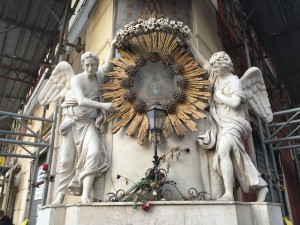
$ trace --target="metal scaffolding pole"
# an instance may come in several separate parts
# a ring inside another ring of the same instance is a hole
[[[8,153],[0,153],[0,156],[6,157],[10,157],[23,158],[28,158],[35,159],[35,156],[29,155],[18,154]]]
[[[278,173],[277,166],[274,153],[273,149],[273,145],[271,144],[269,144],[269,147],[271,151],[270,151],[272,162],[274,169],[275,177],[279,179],[279,175]],[[281,204],[281,208],[283,217],[286,217],[287,213],[286,214],[286,210],[283,204],[284,203],[282,193],[280,189],[278,192],[279,200]],[[267,127],[266,126],[267,136],[269,137],[271,136],[269,131]]]
[[[52,163],[52,161],[53,151],[55,138],[56,122],[54,122],[52,125],[50,141],[50,146],[48,150],[47,157],[47,163],[49,166],[50,167]],[[51,168],[48,168],[48,169],[46,172],[44,187],[43,192],[42,202],[42,206],[46,205],[48,192],[49,183],[49,179]],[[55,109],[54,113],[53,118],[54,121],[57,121],[57,117],[59,108],[59,103],[58,99],[55,103]]]
[[[291,137],[279,138],[273,139],[269,139],[264,141],[264,143],[269,144],[277,143],[282,142],[297,140],[300,140],[300,136],[295,136]]]
[[[54,122],[53,119],[51,119],[40,117],[31,116],[15,113],[8,112],[4,111],[0,111],[0,115],[12,117],[15,118],[13,117],[20,118],[29,119],[41,121],[48,122]]]
[[[35,184],[37,177],[38,173],[39,159],[41,150],[45,148],[53,147],[54,138],[54,134],[53,130],[55,130],[57,115],[57,109],[54,113],[52,119],[45,118],[46,112],[46,107],[44,107],[43,113],[43,117],[29,116],[15,113],[0,111],[0,115],[1,115],[13,118],[17,123],[26,128],[26,129],[32,133],[24,133],[15,131],[1,130],[0,133],[25,137],[37,138],[38,142],[26,141],[13,139],[9,139],[1,138],[0,142],[8,144],[11,146],[13,145],[17,145],[24,149],[29,155],[10,153],[0,153],[0,156],[9,157],[24,158],[33,159],[34,166],[31,172],[32,174],[32,178],[29,184],[29,190],[28,199],[29,199],[26,211],[24,216],[29,219],[30,217],[32,206],[34,200],[35,190]],[[52,122],[52,128],[50,136],[50,143],[44,140],[42,132],[44,127],[44,122]],[[26,119],[34,121],[40,121],[41,123],[40,129],[38,134],[24,123],[21,119]],[[34,154],[24,146],[33,146],[37,147],[37,148]]]
[[[269,164],[267,150],[266,146],[264,142],[265,137],[264,134],[262,123],[261,119],[258,116],[257,118],[259,131],[261,143],[261,145],[263,152],[265,163],[267,171],[267,176],[270,176],[271,174],[270,166]],[[274,192],[273,185],[270,179],[267,179],[268,186],[270,194],[271,202],[275,202]]]
[[[277,116],[282,115],[289,113],[298,112],[300,111],[300,106],[299,108],[289,109],[280,111],[273,113],[273,116]]]
[[[37,137],[33,134],[25,133],[10,131],[6,130],[0,130],[0,134],[8,134],[15,135],[24,136],[33,137]]]
[[[295,149],[292,149],[292,152],[294,164],[295,170],[296,168],[297,180],[298,186],[300,186],[300,168],[298,160],[298,156],[296,155],[298,155]]]
[[[28,186],[29,192],[29,201],[27,210],[27,219],[30,219],[31,212],[33,200],[34,200],[35,192],[35,184],[37,179],[39,163],[39,159],[40,153],[42,149],[42,146],[39,146],[36,150],[35,155],[33,171],[30,171],[33,173],[33,177],[32,180],[29,181],[29,188]],[[43,131],[44,124],[42,120],[42,122],[40,128],[39,134],[42,135]],[[45,117],[46,113],[46,108],[47,107],[43,106],[43,117]]]
[[[291,117],[283,124],[273,133],[272,134],[269,138],[268,136],[268,139],[275,137],[276,133],[277,134],[292,121],[293,121],[294,118],[299,114],[300,114],[300,111],[297,112]],[[274,117],[274,114],[273,115]]]
[[[23,141],[10,139],[6,139],[0,138],[0,142],[5,143],[13,144],[22,145],[26,145],[38,147],[50,147],[50,144],[46,143],[39,143],[33,142]]]
[[[299,166],[297,160],[297,154],[295,149],[300,147],[299,141],[297,144],[300,139],[299,131],[300,125],[297,125],[300,121],[297,117],[300,113],[300,108],[296,108],[294,109],[290,109],[277,112],[272,114],[275,116],[284,116],[285,122],[275,123],[266,126],[267,138],[262,135],[263,141],[263,146],[268,145],[271,151],[270,152],[271,157],[274,167],[274,171],[275,177],[279,179],[279,174],[276,162],[275,156],[275,152],[287,150],[292,150],[291,153],[294,159],[294,166],[296,174],[298,178],[298,185],[300,179],[299,170]],[[287,216],[287,211],[285,207],[287,205],[283,197],[283,192],[279,190],[278,192],[279,200],[281,204],[282,213],[284,217]],[[277,128],[271,134],[269,128]],[[276,135],[281,133],[284,137],[277,138]],[[287,144],[284,146],[280,146],[284,142]],[[288,131],[288,135],[286,135],[284,131]],[[293,129],[293,125],[298,126]],[[273,144],[277,144],[274,147]]]

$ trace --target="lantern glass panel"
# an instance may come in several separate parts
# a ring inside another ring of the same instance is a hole
[[[151,107],[150,108],[147,112],[148,120],[149,120],[150,130],[162,130],[163,127],[166,114],[164,109],[162,108],[160,104],[157,103]]]

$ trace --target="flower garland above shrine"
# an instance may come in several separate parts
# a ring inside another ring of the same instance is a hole
[[[184,23],[180,21],[176,21],[165,18],[155,19],[157,18],[151,18],[147,20],[141,19],[136,20],[138,21],[133,21],[125,25],[124,28],[119,30],[116,34],[117,42],[116,47],[120,49],[126,49],[130,44],[130,40],[134,37],[155,32],[160,32],[167,33],[175,35],[179,40],[180,46],[184,46],[184,40],[188,37],[191,32],[188,26],[183,24]]]
[[[128,24],[116,34],[119,58],[112,61],[114,65],[113,71],[108,73],[107,77],[110,78],[110,82],[105,84],[101,88],[104,92],[103,97],[112,101],[118,110],[108,117],[108,121],[119,119],[112,127],[112,132],[115,133],[122,127],[127,127],[126,134],[133,136],[138,128],[138,133],[137,137],[140,144],[144,143],[148,130],[148,120],[146,112],[149,107],[156,102],[160,102],[167,113],[167,118],[165,121],[163,132],[166,137],[170,136],[175,131],[177,135],[182,136],[187,133],[186,126],[192,131],[197,131],[196,124],[192,119],[202,119],[207,117],[203,111],[206,107],[206,102],[211,93],[205,91],[209,85],[209,81],[205,79],[206,71],[200,67],[198,63],[194,61],[192,55],[184,44],[184,40],[189,37],[190,29],[181,22],[178,22],[167,19],[158,19],[152,18],[148,20],[139,19]]]

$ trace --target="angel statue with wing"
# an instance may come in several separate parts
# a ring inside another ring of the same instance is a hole
[[[111,62],[114,54],[116,41],[113,40],[104,64],[99,67],[99,60],[98,56],[91,52],[84,53],[81,57],[81,62],[84,72],[75,75],[70,64],[66,62],[61,62],[55,67],[49,80],[43,89],[39,97],[40,104],[45,105],[60,98],[64,98],[62,105],[62,121],[59,132],[62,136],[62,140],[60,148],[59,184],[58,185],[57,196],[53,203],[56,204],[62,204],[66,195],[70,194],[81,195],[81,203],[87,203],[92,201],[90,194],[93,189],[93,198],[100,201],[102,197],[99,188],[101,182],[100,177],[108,168],[108,157],[105,147],[101,141],[97,128],[106,121],[105,111],[113,110],[113,103],[109,103],[99,102],[99,86],[103,83],[106,73],[110,71],[113,66]]]
[[[191,50],[196,60],[203,68],[207,70],[209,75],[211,96],[208,121],[209,121],[209,128],[204,134],[200,134],[197,139],[199,144],[203,149],[214,150],[212,161],[212,168],[222,179],[224,190],[217,199],[223,201],[230,201],[234,200],[234,188],[237,182],[244,192],[248,193],[251,189],[257,191],[257,202],[263,202],[268,191],[267,184],[261,177],[258,171],[245,150],[244,142],[251,134],[251,127],[249,122],[245,117],[244,104],[248,103],[254,111],[266,121],[271,122],[273,118],[271,109],[261,72],[258,68],[254,67],[249,68],[240,80],[236,75],[232,74],[233,69],[233,65],[229,56],[223,51],[213,54],[209,61],[205,60],[204,58],[196,48],[192,40],[192,34],[190,38],[185,41]]]

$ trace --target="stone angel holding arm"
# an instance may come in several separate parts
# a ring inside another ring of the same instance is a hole
[[[271,122],[273,118],[270,105],[261,72],[258,68],[252,67],[247,70],[240,80],[237,76],[233,74],[233,65],[229,56],[224,51],[213,54],[209,61],[204,58],[196,48],[192,40],[192,34],[186,41],[186,42],[199,64],[208,71],[209,79],[211,83],[210,90],[212,95],[210,103],[209,114],[209,128],[204,134],[200,134],[197,140],[200,146],[205,149],[214,150],[212,162],[212,167],[222,178],[224,186],[224,194],[216,200],[229,201],[234,200],[233,190],[236,182],[237,181],[242,190],[247,193],[251,190],[257,190],[257,201],[263,202],[268,191],[267,184],[261,177],[260,174],[252,162],[244,147],[244,142],[251,134],[251,127],[249,121],[245,119],[244,104],[248,103],[254,111],[266,121]]]
[[[70,194],[81,195],[81,202],[84,203],[92,202],[90,195],[93,189],[93,198],[96,200],[101,200],[101,192],[99,189],[101,175],[106,172],[109,167],[107,153],[105,147],[101,142],[97,127],[105,122],[106,119],[104,111],[114,110],[113,103],[99,102],[99,86],[103,83],[106,73],[110,71],[113,66],[111,62],[115,51],[116,40],[114,39],[111,43],[109,51],[104,64],[99,67],[99,60],[98,56],[91,52],[84,53],[81,57],[81,62],[84,72],[75,75],[70,64],[66,62],[61,62],[55,67],[49,80],[43,89],[39,97],[40,104],[45,105],[62,97],[64,100],[62,104],[62,122],[60,128],[60,133],[62,136],[62,140],[60,148],[60,155],[59,180],[57,196],[53,204],[62,204],[66,195]]]

